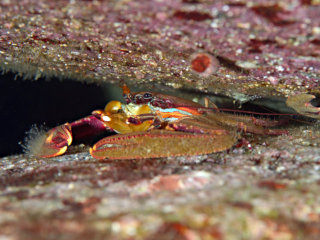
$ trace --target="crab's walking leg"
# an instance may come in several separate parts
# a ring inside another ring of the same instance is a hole
[[[241,116],[233,115],[225,113],[213,114],[210,113],[206,115],[209,121],[220,123],[222,126],[235,127],[245,132],[248,132],[256,134],[267,135],[283,135],[288,134],[288,130],[277,129],[273,129],[265,128],[262,126],[274,126],[278,124],[282,124],[280,123],[282,122],[276,121],[272,125],[272,121],[256,119],[257,118],[246,116]]]
[[[174,156],[184,156],[208,154],[225,150],[231,148],[237,140],[234,132],[231,133],[227,132],[215,135],[209,134],[197,134],[182,132],[162,130],[154,130],[147,132],[137,132],[120,135],[117,135],[105,138],[96,143],[90,150],[91,155],[95,158],[100,159],[133,159],[154,158]]]

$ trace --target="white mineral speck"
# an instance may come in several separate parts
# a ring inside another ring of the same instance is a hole
[[[280,66],[276,66],[276,70],[281,72],[285,70],[283,66],[279,65]]]

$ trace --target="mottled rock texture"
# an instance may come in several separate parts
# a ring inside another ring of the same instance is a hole
[[[184,157],[164,159],[115,161],[97,161],[88,154],[85,147],[79,146],[71,148],[67,155],[50,159],[38,159],[20,155],[2,158],[0,164],[0,236],[5,239],[93,239],[104,239],[108,237],[112,239],[318,239],[320,235],[320,199],[319,195],[320,179],[319,169],[320,164],[319,131],[318,127],[303,127],[291,127],[289,136],[267,137],[245,136],[252,143],[252,149],[243,148],[235,148],[230,151],[206,156]]]
[[[204,156],[122,161],[95,161],[87,152],[89,146],[81,145],[72,147],[66,155],[50,159],[36,158],[24,155],[9,156],[0,159],[0,239],[216,239],[319,239],[320,233],[320,141],[319,123],[315,122],[311,124],[299,123],[283,127],[289,130],[289,134],[282,136],[263,136],[243,135],[253,147],[238,147],[225,152]],[[20,1],[2,0],[0,4],[0,68],[5,71],[13,71],[26,78],[33,78],[57,76],[62,79],[69,77],[82,81],[99,83],[106,82],[118,83],[122,79],[132,84],[155,84],[219,94],[231,97],[241,102],[260,97],[283,99],[301,92],[319,96],[320,38],[320,8],[318,0],[252,1],[161,0],[147,1],[39,1],[26,0]]]
[[[319,94],[319,61],[320,7],[318,1],[225,1],[187,1],[182,0],[154,1],[38,1],[34,0],[16,1],[1,1],[0,16],[0,60],[2,70],[12,70],[20,74],[37,78],[44,76],[72,77],[77,79],[98,82],[116,82],[123,79],[136,83],[159,83],[177,88],[185,88],[226,95],[244,101],[254,97],[267,97],[274,96],[285,97],[299,93]],[[196,57],[203,52],[215,58],[212,62],[208,57]]]

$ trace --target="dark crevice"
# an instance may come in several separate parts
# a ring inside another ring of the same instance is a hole
[[[313,99],[309,102],[313,105],[312,106],[316,107],[320,107],[320,96],[315,96],[317,97]]]

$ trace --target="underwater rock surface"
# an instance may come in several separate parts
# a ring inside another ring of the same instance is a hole
[[[299,124],[291,125],[287,136],[245,136],[253,148],[239,147],[225,152],[203,156],[123,161],[97,161],[89,155],[87,145],[72,146],[66,155],[50,159],[35,158],[25,155],[14,155],[0,159],[0,239],[154,239],[160,236],[165,239],[319,239],[320,233],[320,141],[319,125],[316,121],[313,125]],[[320,30],[319,1],[234,1],[179,0],[155,1],[131,0],[115,1],[21,1],[7,0],[0,3],[0,68],[4,71],[12,71],[25,78],[56,77],[62,79],[70,77],[79,81],[99,83],[125,81],[132,84],[166,86],[228,96],[242,102],[261,97],[286,99],[297,94],[310,94],[319,97],[320,61]]]

